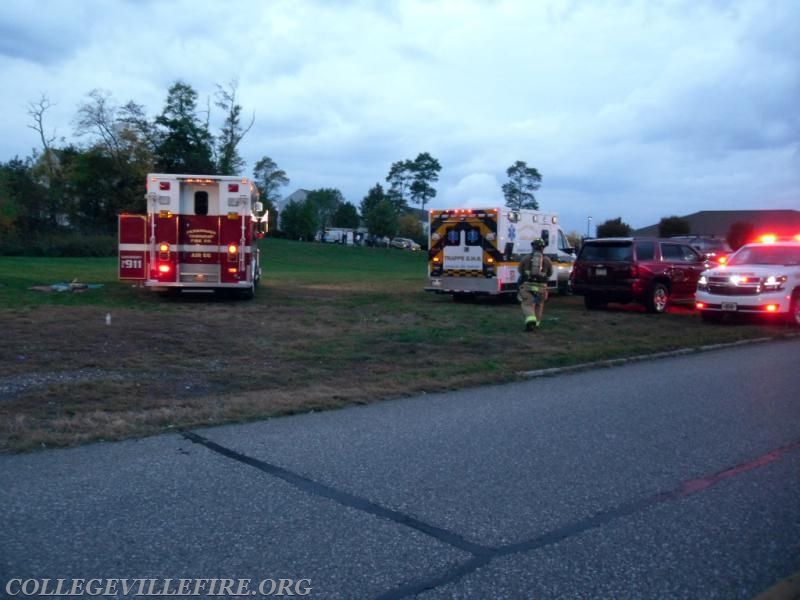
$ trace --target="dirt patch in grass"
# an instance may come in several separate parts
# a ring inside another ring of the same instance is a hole
[[[52,306],[0,310],[4,343],[0,347],[0,451],[14,451],[146,435],[180,428],[257,419],[514,379],[522,371],[757,337],[786,335],[786,328],[755,324],[728,327],[703,324],[690,310],[676,309],[666,315],[652,316],[630,307],[588,313],[577,297],[553,297],[548,304],[542,330],[532,335],[522,331],[522,316],[517,305],[497,302],[455,303],[447,297],[424,294],[416,282],[375,287],[367,283],[296,285],[273,283],[262,288],[256,301],[247,302],[210,298],[179,298],[142,309],[95,306]]]

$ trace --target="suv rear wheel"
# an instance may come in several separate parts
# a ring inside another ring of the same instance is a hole
[[[645,306],[648,312],[659,314],[665,312],[669,302],[669,290],[663,283],[655,283],[649,293],[645,300]]]

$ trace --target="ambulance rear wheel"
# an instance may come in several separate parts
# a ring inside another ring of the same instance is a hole
[[[250,300],[254,299],[255,295],[255,282],[246,289],[240,292],[240,298],[244,300]]]

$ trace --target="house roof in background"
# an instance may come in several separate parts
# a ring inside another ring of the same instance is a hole
[[[751,224],[758,231],[792,234],[800,233],[800,210],[780,209],[776,210],[737,210],[715,211],[701,211],[680,217],[690,223],[690,234],[697,235],[725,237],[734,223],[743,222]],[[636,236],[658,235],[658,223],[633,231]]]

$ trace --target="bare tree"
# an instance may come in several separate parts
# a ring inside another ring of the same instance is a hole
[[[39,100],[28,104],[28,113],[33,120],[33,124],[27,126],[37,132],[40,138],[43,150],[31,172],[36,180],[40,183],[45,191],[44,206],[34,218],[53,227],[57,226],[63,216],[67,214],[66,207],[68,203],[66,199],[64,175],[58,151],[54,148],[53,143],[56,139],[55,129],[49,136],[46,132],[45,121],[45,114],[55,105],[42,93]]]
[[[121,169],[138,165],[147,171],[152,163],[155,140],[154,127],[145,115],[143,107],[131,101],[122,107],[118,107],[113,104],[110,93],[96,89],[88,94],[90,100],[80,105],[75,122],[76,136],[93,135],[100,141],[96,144]]]
[[[51,180],[55,178],[57,172],[56,161],[52,148],[52,144],[56,138],[55,129],[50,137],[45,133],[44,117],[46,112],[55,105],[43,94],[41,94],[39,100],[28,104],[28,114],[33,118],[33,124],[27,126],[39,134],[43,150],[43,158],[46,168],[48,176]]]
[[[116,117],[117,109],[110,101],[110,92],[94,89],[88,95],[90,101],[84,103],[79,106],[77,116],[75,120],[76,135],[80,136],[93,133],[97,135],[108,152],[115,160],[119,160],[121,152],[121,145],[116,126]]]
[[[243,138],[253,125],[255,120],[254,113],[247,127],[242,126],[241,119],[242,108],[237,102],[236,95],[238,87],[238,81],[234,80],[228,83],[227,90],[217,83],[216,106],[227,113],[222,129],[217,142],[217,152],[218,156],[217,167],[219,173],[231,175],[236,174],[243,169],[245,162],[238,153],[237,148]]]

